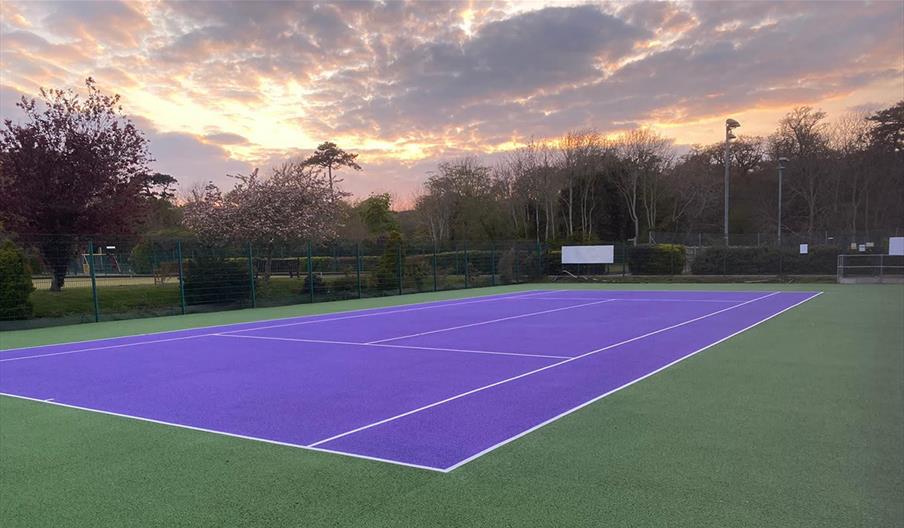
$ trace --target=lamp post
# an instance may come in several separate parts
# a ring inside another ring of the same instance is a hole
[[[724,159],[724,236],[726,248],[729,244],[729,177],[730,155],[730,140],[735,138],[732,129],[740,127],[740,122],[730,118],[726,120],[726,129]]]
[[[779,249],[781,248],[782,242],[782,199],[783,177],[783,173],[785,166],[789,159],[785,157],[779,157],[778,162],[778,208],[777,231],[777,240]]]

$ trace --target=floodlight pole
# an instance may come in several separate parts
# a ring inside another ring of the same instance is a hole
[[[726,119],[725,147],[724,152],[724,219],[724,236],[726,248],[729,244],[729,181],[730,159],[730,140],[734,137],[732,133],[732,129],[741,126],[735,119]]]
[[[779,249],[781,248],[782,242],[782,197],[784,164],[787,159],[782,157],[778,161],[778,207],[777,230],[777,240]]]

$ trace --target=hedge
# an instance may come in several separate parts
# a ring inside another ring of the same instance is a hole
[[[698,252],[691,266],[692,273],[699,275],[717,275],[721,274],[732,275],[817,274],[835,274],[838,255],[843,251],[834,247],[811,247],[808,254],[801,255],[798,250],[763,247],[709,247]]]
[[[0,246],[0,319],[4,320],[17,319],[25,319],[31,317],[33,313],[33,306],[29,300],[29,296],[34,288],[24,254],[13,242],[6,240]]]
[[[671,244],[633,246],[628,249],[628,263],[630,272],[635,275],[673,275],[682,273],[686,262],[686,251],[684,246]]]

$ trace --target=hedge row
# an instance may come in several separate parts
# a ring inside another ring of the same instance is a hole
[[[800,254],[797,250],[760,247],[711,247],[699,251],[691,266],[692,273],[698,275],[750,275],[773,274],[835,274],[837,265],[837,259],[842,250],[834,247],[811,247],[808,254]]]
[[[686,251],[684,246],[671,244],[657,244],[659,245],[635,246],[628,249],[628,262],[631,273],[637,275],[673,275],[682,273],[686,262]]]

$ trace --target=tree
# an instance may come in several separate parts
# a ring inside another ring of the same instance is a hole
[[[793,195],[804,201],[808,239],[812,240],[813,234],[816,228],[825,189],[825,174],[828,158],[828,136],[825,121],[826,113],[805,106],[793,109],[780,122],[778,131],[771,138],[773,152],[778,154],[773,157],[785,156],[791,159],[789,170],[788,187]]]
[[[391,197],[389,193],[384,193],[380,194],[374,194],[362,201],[355,207],[355,211],[359,216],[366,226],[370,234],[377,235],[399,230],[399,225],[391,208]]]
[[[904,100],[901,100],[893,106],[875,113],[868,118],[874,125],[870,132],[871,144],[888,151],[900,152],[904,152]]]
[[[270,179],[261,178],[257,169],[248,175],[233,175],[237,182],[233,189],[224,194],[211,182],[200,192],[196,192],[184,208],[183,224],[212,245],[231,242],[250,241],[262,247],[266,261],[264,279],[269,280],[274,247],[277,243],[295,240],[321,241],[333,238],[339,225],[340,209],[334,199],[336,195],[329,187],[321,170],[304,163],[287,162],[274,169]]]
[[[87,94],[83,99],[72,90],[40,89],[41,102],[24,97],[16,104],[27,116],[22,124],[6,120],[0,136],[0,218],[6,229],[22,234],[38,235],[38,246],[52,273],[51,290],[58,291],[63,287],[68,263],[77,253],[77,236],[96,233],[119,234],[132,232],[146,210],[142,192],[146,184],[150,157],[146,138],[121,111],[118,95],[108,96],[101,93],[92,78],[85,80]]]
[[[647,129],[637,129],[624,134],[619,140],[619,153],[624,167],[614,172],[616,185],[625,202],[634,227],[634,243],[636,244],[640,234],[640,216],[642,212],[648,230],[654,230],[657,219],[659,198],[658,194],[660,176],[669,167],[672,158],[671,149],[671,141],[662,137],[655,132]]]
[[[359,154],[349,153],[339,148],[335,143],[329,142],[325,142],[318,146],[313,155],[306,159],[302,164],[306,166],[314,166],[326,169],[329,183],[330,192],[333,193],[334,183],[341,183],[342,180],[334,179],[333,171],[345,167],[358,171],[362,169],[355,161]]]
[[[175,197],[174,188],[177,183],[177,179],[170,175],[156,172],[144,176],[142,183],[142,195],[148,198],[165,200],[169,200]]]

